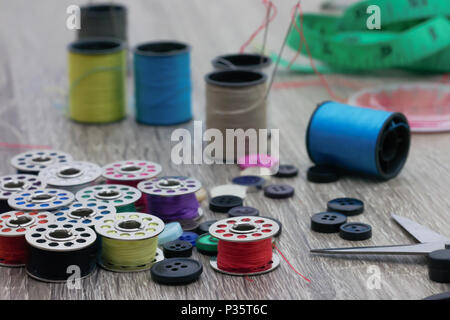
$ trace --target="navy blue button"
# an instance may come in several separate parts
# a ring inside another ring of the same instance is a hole
[[[198,234],[194,232],[189,232],[190,231],[186,232],[182,232],[184,233],[180,236],[178,240],[190,242],[193,245],[191,246],[195,246],[196,241],[198,237]]]
[[[317,165],[309,168],[307,172],[307,177],[308,181],[318,183],[327,183],[334,182],[339,180],[339,174],[336,168],[330,166],[324,165]]]
[[[192,254],[192,249],[193,247],[191,243],[186,241],[176,240],[174,241],[168,242],[163,245],[163,250],[164,256],[165,258],[184,257],[190,257]]]
[[[265,196],[270,198],[279,199],[291,197],[294,195],[294,188],[288,185],[284,184],[274,184],[268,186],[264,188],[264,194]]]
[[[250,216],[259,216],[259,210],[255,208],[247,206],[241,206],[239,207],[235,207],[231,209],[228,213],[229,217],[233,217]]]
[[[251,187],[255,187],[259,189],[261,189],[265,183],[265,179],[259,176],[247,175],[242,176],[236,177],[232,179],[232,183],[235,184]]]
[[[331,212],[324,212],[315,214],[311,218],[311,229],[316,232],[325,233],[335,233],[339,232],[341,226],[347,222],[347,217],[343,214]]]
[[[298,168],[292,165],[279,165],[278,172],[274,175],[277,177],[285,178],[294,177],[298,175]]]
[[[353,241],[358,241],[370,239],[372,235],[372,229],[370,225],[361,223],[347,223],[340,226],[340,235],[342,239]]]
[[[228,213],[229,210],[234,207],[241,206],[243,205],[243,199],[239,197],[231,195],[221,195],[223,196],[218,196],[211,199],[209,205],[210,210],[221,213]]]
[[[203,235],[201,234],[209,233],[209,230],[210,226],[216,222],[218,221],[216,220],[208,220],[210,221],[206,221],[200,224],[195,231],[198,235]]]
[[[364,203],[360,200],[352,198],[339,198],[331,200],[327,203],[327,207],[329,211],[334,212],[338,212],[343,214],[347,216],[353,216],[362,213],[364,210]]]

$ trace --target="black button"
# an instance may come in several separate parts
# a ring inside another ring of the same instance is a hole
[[[428,262],[428,271],[430,280],[441,283],[450,283],[450,249],[443,249],[441,250],[437,250],[429,253],[427,258]]]
[[[327,205],[328,210],[332,212],[336,212],[341,213],[347,216],[353,216],[362,213],[364,210],[364,203],[360,200],[352,198],[338,198],[328,202]]]
[[[325,165],[316,165],[309,168],[307,173],[307,177],[308,181],[318,183],[327,183],[334,182],[339,180],[339,174],[337,169],[333,167]]]
[[[201,223],[195,231],[197,234],[201,235],[207,233],[209,233],[209,230],[210,226],[216,222],[218,221],[216,220],[208,220],[210,221],[206,221],[202,223]]]
[[[164,258],[185,257],[190,257],[192,254],[192,249],[193,247],[191,243],[186,241],[176,240],[164,244],[163,247]]]
[[[370,225],[361,223],[347,223],[340,226],[340,235],[342,239],[353,241],[360,241],[370,239],[372,235],[372,229]]]
[[[267,197],[277,199],[281,199],[291,197],[294,195],[294,188],[288,185],[284,184],[274,184],[268,186],[264,188],[264,195]]]
[[[200,262],[189,258],[169,258],[156,263],[152,266],[151,271],[151,276],[154,281],[161,284],[179,285],[183,284],[187,284],[196,281],[200,276],[202,274],[203,268]]]
[[[278,224],[279,228],[279,231],[273,236],[275,237],[279,237],[281,235],[282,231],[282,223],[278,220],[272,217],[269,217],[265,216],[262,218],[266,218],[271,220]]]
[[[228,213],[229,217],[233,217],[250,216],[259,216],[259,210],[255,208],[247,206],[241,206],[239,207],[235,207],[231,209]]]
[[[221,195],[223,196],[218,196],[211,199],[209,205],[210,210],[220,213],[228,213],[229,210],[234,207],[241,206],[243,205],[243,199],[239,197],[231,195]]]
[[[322,233],[335,233],[339,232],[341,226],[347,222],[347,217],[343,214],[331,212],[324,212],[315,214],[311,218],[311,230]]]
[[[298,168],[292,165],[279,165],[278,172],[274,175],[277,177],[285,178],[294,177],[298,175]]]

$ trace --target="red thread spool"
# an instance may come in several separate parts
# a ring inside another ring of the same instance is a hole
[[[111,163],[103,167],[103,172],[102,176],[107,179],[106,184],[118,184],[130,186],[136,188],[140,182],[146,180],[156,177],[162,170],[161,165],[149,161],[141,160],[125,160]],[[145,197],[141,197],[136,203],[137,207],[145,208]]]
[[[279,265],[280,261],[278,257],[272,253],[272,238],[279,230],[279,225],[272,220],[260,217],[245,217],[245,216],[222,220],[217,222],[210,227],[209,231],[212,236],[219,239],[218,248],[218,256],[210,261],[211,266],[217,271],[228,274],[245,276],[256,275],[272,271]]]
[[[0,265],[11,267],[24,266],[28,258],[29,246],[25,239],[25,235],[26,231],[37,226],[37,225],[45,223],[53,219],[50,213],[46,212],[32,212],[10,211],[0,215]]]

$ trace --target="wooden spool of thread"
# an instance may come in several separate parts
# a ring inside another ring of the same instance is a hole
[[[225,140],[226,136],[226,129],[243,129],[244,133],[248,129],[253,129],[258,130],[267,128],[267,111],[266,90],[267,76],[261,72],[246,70],[230,70],[226,71],[215,71],[206,75],[206,106],[207,116],[206,125],[208,129],[213,128],[220,130],[224,138],[222,146],[226,146]],[[232,158],[236,160],[237,138],[235,138],[235,150],[223,150],[223,158],[230,158],[229,152],[232,152]],[[249,148],[249,144],[246,140],[245,150],[245,154],[248,154]]]

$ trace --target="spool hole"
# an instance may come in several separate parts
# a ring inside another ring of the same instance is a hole
[[[251,233],[257,230],[257,228],[254,224],[248,223],[235,223],[231,228],[233,232],[238,233]]]
[[[72,237],[73,234],[70,231],[66,229],[57,229],[55,230],[50,232],[49,235],[51,238],[58,239],[66,239]]]
[[[130,230],[140,229],[141,227],[141,223],[137,221],[133,220],[127,220],[129,221],[124,221],[119,223],[118,226],[123,229]]]
[[[183,44],[184,43],[172,42],[153,42],[151,43],[147,43],[137,46],[137,51],[140,51],[141,53],[158,54],[168,54],[173,52],[182,51],[187,49],[187,45]]]
[[[21,216],[14,219],[9,220],[8,223],[15,226],[21,226],[25,225],[29,223],[34,220],[30,217],[26,216]]]
[[[106,200],[110,199],[114,199],[120,197],[120,192],[119,192],[115,190],[103,190],[95,195],[97,196],[95,197]]]
[[[91,217],[95,212],[95,211],[89,208],[79,208],[69,213],[73,216],[80,218],[84,218]]]
[[[32,158],[32,160],[33,162],[42,163],[51,161],[51,158],[46,156],[40,156]]]
[[[378,160],[380,171],[384,177],[390,178],[396,176],[403,166],[406,161],[410,145],[410,130],[406,118],[400,114],[395,114],[383,130],[381,138],[379,142],[379,151]]]
[[[270,64],[270,60],[268,57],[257,54],[235,54],[233,55],[227,55],[218,57],[214,62],[214,65],[224,68],[224,67],[228,69],[230,66],[225,62],[228,62],[237,67],[256,68],[261,68],[265,67]]]
[[[127,172],[136,172],[141,170],[142,168],[138,166],[125,166],[121,168],[120,171]]]
[[[254,71],[238,70],[232,70],[228,71],[218,71],[208,74],[206,79],[208,83],[219,85],[225,85],[225,86],[229,85],[233,86],[246,85],[255,85],[263,82],[266,80],[266,76],[259,72]]]
[[[4,184],[3,187],[4,189],[13,190],[20,190],[24,187],[25,183],[22,181],[12,181]]]
[[[54,196],[47,194],[40,194],[31,197],[31,201],[34,202],[40,203],[41,202],[47,202],[55,198],[54,197]]]
[[[162,188],[176,188],[180,186],[180,182],[175,180],[170,180],[171,179],[167,180],[162,180],[158,182],[158,185]]]
[[[70,167],[72,168],[66,168],[59,171],[58,175],[62,177],[67,178],[75,177],[81,175],[82,171],[80,169],[74,168]]]

